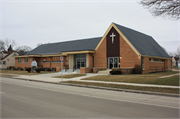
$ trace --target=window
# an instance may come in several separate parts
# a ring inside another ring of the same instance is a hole
[[[56,68],[52,68],[52,71],[56,71]]]
[[[2,53],[2,57],[3,59],[3,55]]]
[[[142,70],[146,70],[144,68],[144,57],[142,57]]]
[[[149,62],[164,62],[164,60],[160,59],[153,58],[149,58]]]
[[[20,58],[19,57],[18,62],[21,63],[22,59]]]
[[[67,59],[66,62],[67,64]]]
[[[3,65],[7,64],[6,63],[6,61],[3,61]]]
[[[60,59],[60,57],[53,57],[52,60],[52,62],[61,62]]]
[[[16,56],[16,53],[14,53],[14,56]]]
[[[43,58],[43,62],[50,62],[50,58]]]
[[[25,62],[27,63],[28,62],[28,58],[25,58]]]

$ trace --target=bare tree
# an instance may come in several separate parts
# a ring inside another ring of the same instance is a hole
[[[32,48],[28,46],[19,46],[19,48],[18,46],[16,50],[19,55],[23,55],[32,50]]]
[[[151,12],[153,16],[159,16],[168,17],[174,19],[178,19],[176,20],[180,19],[180,1],[178,0],[141,0],[140,3],[141,4]]]
[[[11,44],[12,49],[15,49],[17,46],[17,44],[15,40],[9,39],[7,38],[3,40],[1,38],[0,41],[0,50],[3,51],[7,51]]]
[[[0,38],[0,51],[5,51],[5,45],[4,40],[1,40]]]
[[[178,54],[175,52],[168,52],[169,56],[176,56]]]

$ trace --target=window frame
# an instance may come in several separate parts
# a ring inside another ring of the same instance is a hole
[[[29,61],[27,57],[25,59],[25,63],[29,63],[27,62]],[[26,61],[26,59],[27,59],[27,60]]]
[[[3,65],[6,65],[6,61],[3,61]]]
[[[22,63],[22,58],[18,58],[18,63]]]

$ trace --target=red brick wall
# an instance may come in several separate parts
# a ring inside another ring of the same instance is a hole
[[[149,72],[158,71],[165,71],[164,66],[164,61],[163,63],[153,62],[149,62]]]
[[[120,57],[121,55],[120,62],[120,68],[126,68],[135,67],[135,65],[141,65],[141,58],[138,57],[138,56],[126,42],[120,35]]]
[[[22,67],[24,71],[25,69],[25,67],[31,67],[31,63],[34,59],[35,58],[30,58],[32,57],[28,58],[28,63],[25,62],[25,58],[20,58],[22,59],[20,64],[18,61],[19,58],[15,58],[15,68],[21,67],[21,69]]]
[[[51,65],[50,69],[51,68],[61,67],[61,62],[52,62]],[[63,63],[62,63],[63,65],[65,64]],[[49,68],[48,66],[47,68]],[[50,63],[49,62],[49,64],[50,64]],[[44,65],[43,66],[44,68]]]
[[[89,53],[88,55],[88,63],[89,67],[93,67],[93,58]],[[92,53],[92,55],[93,55],[93,54]]]
[[[141,58],[138,57],[138,56],[126,42],[121,36],[120,39],[120,57],[121,55],[120,62],[120,68],[126,68],[135,67],[135,65],[140,65],[141,67]],[[107,49],[106,44],[106,38],[105,38],[97,50],[94,57],[94,67],[99,68],[97,67],[107,68],[107,52],[106,47]]]
[[[80,69],[80,73],[92,73],[93,72],[93,68],[91,67],[81,67]]]
[[[107,68],[107,57],[106,42],[106,37],[102,42],[101,44],[97,50],[94,56],[94,67],[98,67]]]
[[[47,57],[42,57],[38,58],[34,57],[29,57],[28,59],[28,63],[25,63],[25,58],[24,57],[20,58],[22,59],[21,61],[23,62],[19,63],[18,64],[18,60],[19,58],[15,58],[15,66],[16,68],[20,67],[24,69],[25,71],[25,67],[31,67],[32,60],[33,62],[34,60],[38,61],[38,66],[45,68],[52,68],[50,69],[54,68],[61,67],[61,62],[52,62],[52,58],[50,57],[51,58],[48,57],[50,61],[51,62],[43,62],[43,59]],[[64,69],[64,66],[69,64],[68,61],[68,57],[64,57],[63,67]],[[67,64],[66,62],[67,59]]]
[[[172,64],[171,60],[168,60],[168,69],[170,70],[172,68]]]
[[[144,57],[144,70],[142,70],[142,72],[143,74],[148,73],[149,73],[149,58],[148,57]]]
[[[168,69],[171,69],[171,60],[166,60],[164,60],[164,61],[160,63],[161,62],[149,62],[149,57],[144,57],[144,61],[145,65],[144,63],[145,67],[145,70],[141,73],[144,73],[142,74],[156,71],[166,71],[164,67],[167,67],[167,61],[168,61]]]

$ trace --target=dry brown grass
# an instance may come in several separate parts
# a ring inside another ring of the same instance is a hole
[[[85,78],[81,80],[87,80],[102,81],[119,82],[134,83],[149,84],[166,85],[170,85],[179,86],[179,76],[175,76],[166,78],[163,78],[161,79],[157,77],[168,75],[180,73],[176,71],[171,71],[169,72],[158,73],[146,74],[139,74],[123,75],[103,75],[91,77]]]
[[[33,72],[29,73],[26,71],[12,70],[10,70],[10,74],[14,74],[23,75],[37,75],[42,74],[53,73],[55,72],[49,71],[50,72],[46,71],[42,71],[39,73],[34,72],[32,73]],[[0,73],[9,74],[9,70],[1,70],[1,72]]]
[[[92,82],[88,82],[72,81],[66,81],[63,83],[69,83],[76,84],[87,85],[94,86],[107,87],[111,88],[126,89],[135,90],[148,91],[157,92],[170,93],[179,94],[179,89],[168,88],[152,87],[148,87],[136,86],[126,85],[114,84],[98,83]]]
[[[88,74],[66,74],[68,75],[63,75],[63,78],[69,78],[67,79],[72,78],[78,77],[85,76]],[[60,76],[52,76],[52,78],[61,78],[61,74]]]
[[[11,78],[16,76],[18,75],[14,75],[4,74],[0,74],[1,77],[7,77]]]

